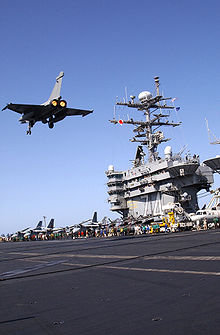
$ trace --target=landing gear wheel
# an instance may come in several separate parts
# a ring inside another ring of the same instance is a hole
[[[29,121],[28,128],[28,129],[26,133],[27,135],[31,135],[31,128],[33,127],[34,123],[30,122]]]
[[[54,126],[54,123],[53,122],[49,122],[48,125],[51,130]]]

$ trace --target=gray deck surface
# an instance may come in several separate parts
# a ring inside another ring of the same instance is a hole
[[[220,334],[220,230],[208,230],[210,231],[188,232],[164,235],[111,238],[50,241],[42,241],[7,243],[0,243],[0,334],[22,335],[61,334],[92,334],[96,335],[103,334],[148,334],[152,335],[173,334]]]

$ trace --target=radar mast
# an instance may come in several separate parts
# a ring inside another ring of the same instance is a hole
[[[154,98],[151,93],[147,91],[141,92],[138,97],[140,102],[136,103],[135,100],[135,96],[130,96],[131,101],[121,102],[116,102],[116,105],[126,106],[130,108],[135,108],[138,110],[143,112],[145,116],[145,121],[135,121],[132,119],[125,121],[113,119],[108,121],[115,124],[119,123],[130,124],[134,125],[135,127],[133,131],[135,134],[131,141],[134,142],[138,142],[142,145],[147,147],[148,151],[148,158],[149,162],[157,161],[159,159],[157,149],[158,145],[162,143],[171,140],[164,137],[163,131],[157,130],[162,126],[170,126],[174,127],[179,126],[181,122],[178,123],[170,122],[164,119],[169,117],[170,115],[164,112],[164,110],[170,110],[176,108],[173,106],[167,106],[166,103],[167,100],[171,100],[171,98],[165,98],[160,94],[159,89],[160,84],[158,76],[154,78],[156,89],[157,94]]]

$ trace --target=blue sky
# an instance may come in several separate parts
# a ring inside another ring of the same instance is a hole
[[[129,94],[137,95],[144,90],[154,91],[153,77],[160,76],[161,88],[166,96],[177,97],[176,105],[181,107],[178,116],[174,115],[173,119],[183,121],[182,126],[177,129],[166,131],[166,136],[176,138],[169,143],[177,153],[186,143],[191,153],[199,154],[202,160],[219,154],[219,146],[209,144],[205,121],[206,117],[213,132],[220,138],[219,123],[220,96],[219,91],[220,68],[219,19],[220,5],[218,1],[149,1],[139,0],[135,1],[68,0],[10,1],[0,1],[1,9],[0,31],[1,43],[1,82],[0,107],[3,108],[8,102],[37,104],[46,101],[53,87],[55,78],[62,69],[65,74],[61,93],[70,107],[94,109],[94,113],[84,118],[78,117],[67,118],[56,124],[52,131],[44,124],[36,123],[31,136],[26,136],[26,126],[18,123],[19,115],[8,110],[0,113],[0,190],[1,216],[0,233],[12,232],[28,226],[32,226],[45,215],[49,219],[54,216],[56,226],[67,226],[92,216],[93,211],[97,209],[99,220],[105,215],[115,218],[117,215],[111,213],[107,202],[106,181],[105,171],[110,163],[117,169],[122,170],[129,168],[137,147],[128,140],[132,135],[132,127],[113,125],[107,121],[113,116],[114,104],[117,96],[123,98],[125,85]],[[117,110],[117,117],[127,118],[127,114],[134,118],[136,113],[129,110]],[[219,186],[219,178],[216,176],[214,188]]]

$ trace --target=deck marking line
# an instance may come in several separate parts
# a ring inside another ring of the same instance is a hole
[[[45,255],[44,258],[61,257],[63,256],[72,258],[76,257],[77,258],[96,258],[113,259],[131,259],[138,256],[139,255],[130,256],[126,255],[122,256],[116,255],[100,255],[82,254],[64,254],[60,253],[59,255]]]
[[[42,256],[44,255],[40,253],[30,252],[10,252],[7,254],[12,255],[20,255],[27,256],[25,255],[30,256]]]
[[[218,261],[220,260],[220,256],[146,256],[142,258],[146,260],[162,260],[160,259],[169,260],[184,260],[201,261]]]
[[[205,275],[216,276],[220,276],[220,272],[208,272],[200,271],[182,270],[176,270],[162,269],[144,268],[123,267],[113,266],[99,266],[101,267],[110,269],[123,270],[137,271],[152,272],[172,273],[188,274]]]
[[[59,264],[63,262],[65,262],[65,260],[61,260],[59,261],[55,261],[47,263],[39,264],[32,267],[28,267],[23,269],[19,269],[6,272],[0,274],[0,278],[2,279],[18,275],[19,274],[27,273],[28,272],[35,271],[39,269],[55,265]]]

